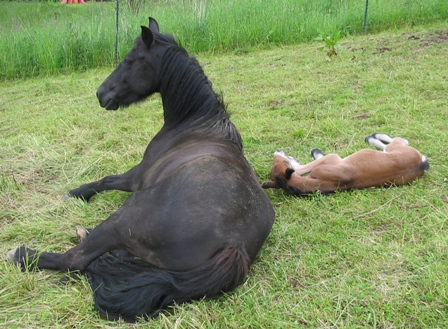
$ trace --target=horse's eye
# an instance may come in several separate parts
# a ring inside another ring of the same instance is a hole
[[[131,60],[127,58],[125,58],[124,61],[125,64],[129,66],[130,65],[132,64],[132,60]]]

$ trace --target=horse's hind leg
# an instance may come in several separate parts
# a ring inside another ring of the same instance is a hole
[[[22,246],[15,250],[12,250],[7,253],[7,260],[13,263],[19,264],[23,270],[27,269],[31,270],[36,269],[47,269],[65,271],[84,271],[87,266],[94,260],[106,252],[99,248],[87,254],[87,253],[82,252],[81,247],[84,244],[80,244],[75,247],[62,254],[58,253],[41,252]]]
[[[108,190],[119,190],[129,192],[135,191],[137,185],[135,182],[135,178],[139,171],[139,165],[122,174],[106,176],[100,180],[82,185],[78,188],[71,190],[68,194],[63,197],[64,201],[70,197],[74,197],[89,201],[90,198],[96,194]]]
[[[76,246],[63,253],[38,252],[23,246],[7,253],[7,258],[9,262],[20,264],[22,269],[47,269],[65,271],[84,271],[91,262],[105,253],[118,247],[116,239],[111,232],[99,229],[95,229],[84,236],[82,241]]]

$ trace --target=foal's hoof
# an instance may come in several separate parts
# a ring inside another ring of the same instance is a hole
[[[365,137],[365,142],[369,144],[370,144],[369,141],[371,139],[377,139],[376,135],[379,133],[373,133]]]

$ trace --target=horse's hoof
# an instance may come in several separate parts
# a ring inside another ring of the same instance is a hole
[[[81,243],[87,236],[90,232],[89,229],[88,229],[81,227],[76,227],[76,234],[78,238],[78,243]]]
[[[69,191],[66,195],[65,194],[62,198],[63,201],[67,201],[67,200],[75,198],[75,199],[79,199],[85,202],[89,202],[90,198],[94,195],[83,196],[85,195],[77,189]]]
[[[69,194],[67,194],[63,196],[62,199],[64,201],[66,201],[72,198],[73,197]]]
[[[38,270],[37,263],[37,255],[38,251],[27,248],[27,247],[22,246],[14,250],[10,250],[6,255],[8,262],[15,264],[19,264],[22,271],[31,270]]]
[[[79,199],[84,200],[84,198],[83,197],[76,195],[78,194],[73,193],[73,191],[69,191],[68,193],[61,197],[63,198],[60,198],[64,201],[66,201],[72,199]]]
[[[8,262],[12,263],[16,263],[15,257],[16,251],[17,250],[13,249],[6,253],[6,258]]]

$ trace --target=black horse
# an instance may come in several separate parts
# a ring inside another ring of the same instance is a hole
[[[231,122],[220,97],[214,91],[198,62],[176,43],[171,35],[160,34],[156,20],[149,18],[149,27],[141,27],[142,32],[131,51],[99,88],[97,94],[101,106],[112,111],[139,101],[159,91],[162,97],[164,110],[164,126],[148,145],[141,163],[124,174],[109,176],[70,191],[69,196],[88,200],[98,192],[114,189],[133,192],[120,209],[91,231],[78,245],[63,253],[38,252],[23,246],[7,254],[9,260],[20,264],[22,268],[33,268],[84,272],[94,292],[96,307],[102,316],[108,319],[122,318],[127,321],[135,321],[140,316],[149,318],[157,315],[159,311],[174,303],[182,303],[193,299],[216,296],[222,292],[230,291],[240,284],[269,234],[275,217],[272,205],[262,189],[253,170],[243,155],[240,134]]]

